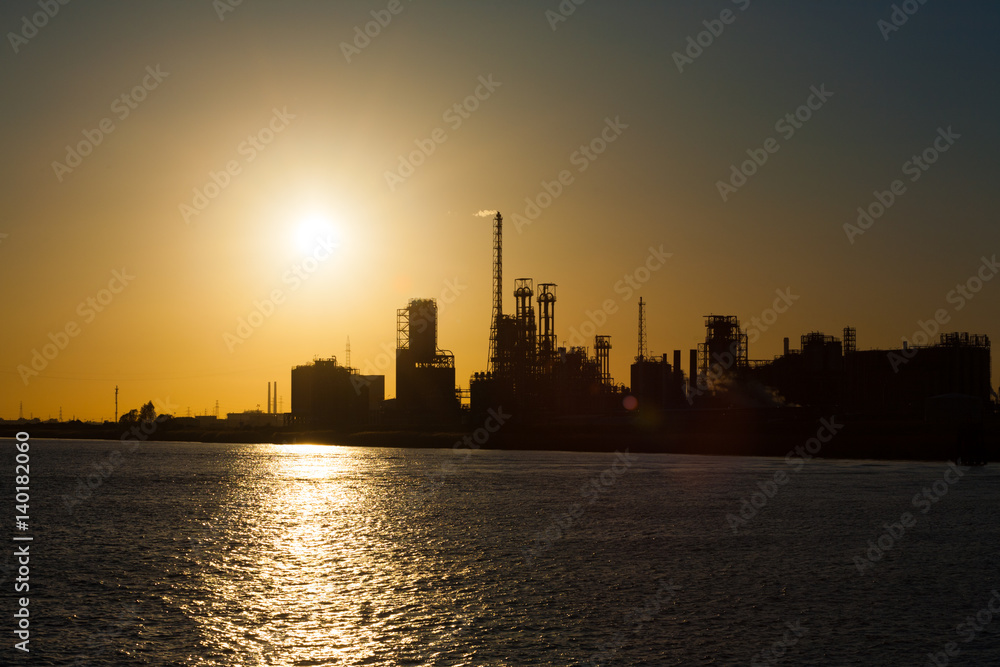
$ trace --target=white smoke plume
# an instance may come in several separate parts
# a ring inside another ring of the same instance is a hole
[[[496,210],[481,210],[473,215],[476,217],[486,218],[495,216],[497,212]]]

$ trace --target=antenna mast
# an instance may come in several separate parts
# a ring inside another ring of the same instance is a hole
[[[648,356],[646,337],[645,303],[642,297],[640,297],[639,305],[638,324],[638,351],[636,359],[637,362],[643,362]]]
[[[502,216],[498,210],[494,220],[493,284],[494,289],[493,300],[493,307],[490,338],[488,368],[489,373],[496,373],[498,369],[498,332],[502,315]]]

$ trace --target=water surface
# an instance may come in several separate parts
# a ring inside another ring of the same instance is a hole
[[[23,664],[160,665],[751,665],[924,665],[950,641],[960,650],[952,665],[1000,665],[1000,617],[975,630],[957,628],[985,608],[1000,584],[1000,468],[992,466],[947,475],[945,464],[817,461],[794,467],[782,459],[577,453],[354,448],[332,446],[150,443],[135,449],[117,442],[32,441],[31,569],[32,654]],[[874,563],[864,554],[907,511],[915,520]],[[3,441],[3,498],[13,496],[14,443]],[[758,504],[755,515],[733,529],[744,500]],[[0,572],[5,590],[13,588],[10,556]],[[926,487],[936,502],[913,502]],[[784,484],[768,484],[780,470],[789,476]]]

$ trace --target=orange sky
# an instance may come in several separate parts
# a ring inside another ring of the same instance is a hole
[[[895,346],[943,308],[949,320],[943,329],[995,334],[1000,280],[960,299],[956,293],[1000,249],[993,192],[997,177],[997,10],[926,4],[886,40],[879,26],[890,8],[853,1],[836,7],[733,2],[615,5],[585,3],[562,22],[545,15],[559,3],[401,3],[386,21],[389,3],[247,2],[220,16],[208,1],[166,9],[107,2],[67,4],[29,39],[7,41],[0,65],[4,87],[0,266],[6,311],[0,355],[0,417],[42,417],[112,418],[116,384],[122,412],[151,399],[170,400],[179,414],[252,409],[266,402],[267,381],[278,381],[285,411],[290,407],[290,368],[318,356],[343,358],[349,335],[352,366],[387,375],[387,394],[394,394],[394,373],[385,351],[395,344],[395,312],[415,296],[440,298],[439,346],[455,353],[459,384],[486,366],[491,300],[492,222],[479,211],[498,209],[505,215],[504,301],[511,312],[515,277],[559,284],[555,326],[561,342],[590,320],[612,338],[612,374],[624,383],[635,352],[637,297],[647,300],[649,346],[656,354],[689,349],[704,338],[703,314],[736,314],[747,324],[773,306],[779,289],[799,298],[750,344],[750,358],[769,358],[781,351],[782,337],[856,326],[860,348]],[[861,235],[844,231],[898,180],[892,205]],[[0,13],[4,32],[24,33],[23,18],[39,10],[33,2],[11,2]],[[634,289],[619,281],[643,279],[651,252],[671,254]],[[379,17],[385,22],[363,48],[346,46]],[[731,20],[717,36],[707,35],[725,8]],[[910,160],[933,148],[925,171]],[[733,180],[733,164],[752,175]]]

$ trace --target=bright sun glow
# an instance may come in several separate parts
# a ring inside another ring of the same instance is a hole
[[[330,220],[325,215],[313,213],[302,218],[295,229],[293,241],[296,249],[302,254],[311,253],[320,241],[332,237],[333,242],[338,245],[341,241],[339,233]]]

